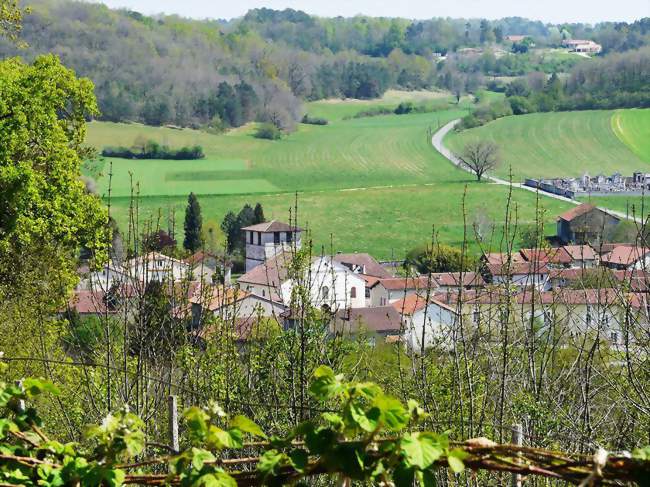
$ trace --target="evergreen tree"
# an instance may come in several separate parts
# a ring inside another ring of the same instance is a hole
[[[185,237],[183,244],[185,249],[193,253],[199,249],[201,245],[201,232],[202,222],[200,205],[196,196],[193,192],[188,195],[188,204],[186,209],[184,225]]]
[[[254,209],[254,224],[262,223],[266,221],[262,205],[259,203],[257,203]]]
[[[239,233],[237,216],[230,210],[225,216],[221,224],[221,228],[226,236],[227,244],[227,251],[231,253],[234,251],[237,241],[237,237]]]

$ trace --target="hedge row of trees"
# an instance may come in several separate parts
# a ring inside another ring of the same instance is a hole
[[[148,140],[144,144],[127,147],[120,146],[116,147],[105,147],[100,154],[105,157],[111,157],[133,159],[154,159],[177,160],[192,160],[201,159],[205,157],[202,147],[198,145],[192,146],[186,146],[176,149],[170,147],[166,145],[162,145],[152,140]]]

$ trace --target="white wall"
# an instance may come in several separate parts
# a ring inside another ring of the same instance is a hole
[[[404,330],[403,339],[406,346],[415,351],[421,350],[423,339],[423,330],[424,332],[424,347],[428,348],[434,345],[448,344],[450,339],[451,331],[454,325],[456,318],[456,314],[445,308],[440,306],[435,303],[430,303],[429,305],[413,314],[413,316],[404,318]]]

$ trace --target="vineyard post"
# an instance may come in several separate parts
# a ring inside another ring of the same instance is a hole
[[[511,444],[518,446],[523,446],[523,429],[522,424],[513,424],[512,429]],[[512,481],[511,483],[512,487],[522,487],[522,482],[521,475],[516,473],[512,473]]]
[[[177,400],[177,396],[171,394],[168,398],[168,417],[169,435],[171,443],[170,447],[171,446],[175,452],[180,452],[179,438],[178,417]]]

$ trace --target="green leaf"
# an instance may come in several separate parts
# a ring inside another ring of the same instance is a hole
[[[273,449],[272,450],[268,450],[261,456],[257,465],[257,469],[260,473],[263,478],[265,479],[271,476],[273,476],[286,458],[286,455]]]
[[[191,448],[191,462],[192,466],[195,470],[200,471],[203,467],[205,463],[210,461],[214,461],[215,459],[214,455],[210,452],[206,450],[197,448]]]
[[[409,419],[409,414],[400,401],[393,397],[382,394],[376,398],[373,404],[376,407],[381,411],[381,421],[390,431],[399,431],[408,425]]]
[[[323,365],[317,368],[313,375],[314,379],[311,384],[309,390],[314,397],[322,401],[326,400],[338,394],[343,390],[342,375],[335,375],[331,368]]]
[[[463,460],[469,455],[466,452],[460,449],[455,449],[450,451],[448,455],[448,462],[449,466],[454,473],[460,473],[464,471],[465,467]]]
[[[422,472],[422,477],[421,482],[424,487],[435,487],[437,483],[436,482],[435,476],[431,470],[426,470]]]
[[[442,456],[443,451],[438,444],[433,441],[430,437],[416,433],[409,433],[402,438],[400,442],[400,446],[403,453],[405,462],[408,466],[412,466],[422,470],[428,468],[437,460]]]
[[[303,473],[305,469],[308,464],[309,457],[307,452],[303,449],[295,449],[289,453],[289,458],[293,467],[299,472]]]
[[[231,419],[230,424],[230,428],[235,428],[245,433],[248,433],[255,436],[263,438],[267,437],[258,425],[251,420],[246,417],[241,415],[238,415]]]
[[[345,408],[344,420],[347,427],[355,427],[352,429],[361,429],[368,432],[372,432],[377,428],[380,412],[378,408],[373,408],[367,412],[363,409],[361,405],[352,401]]]
[[[43,379],[28,378],[24,379],[22,385],[28,397],[34,397],[43,393],[59,394],[59,390],[54,384],[47,380]]]
[[[413,483],[415,478],[415,471],[413,468],[406,465],[402,462],[397,465],[393,472],[393,481],[396,487],[413,487]]]

